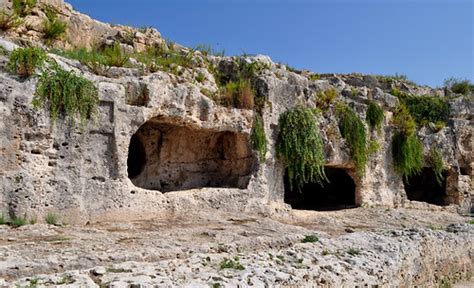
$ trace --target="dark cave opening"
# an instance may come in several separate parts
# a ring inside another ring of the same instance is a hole
[[[153,118],[141,126],[137,132],[133,135],[130,143],[128,163],[128,171],[129,177],[135,186],[151,190],[166,192],[211,187],[234,188],[243,189],[247,187],[255,164],[255,159],[246,134],[227,131],[218,131],[188,126],[170,119],[158,118]]]
[[[285,203],[290,204],[293,209],[322,211],[348,209],[349,208],[356,208],[356,186],[352,178],[345,169],[330,167],[326,167],[325,170],[326,175],[329,181],[322,184],[316,183],[307,183],[299,190],[293,186],[293,190],[290,190],[287,172],[285,174],[285,192],[284,199]]]
[[[127,161],[128,173],[129,178],[133,178],[137,176],[142,172],[144,167],[146,163],[146,156],[145,149],[142,143],[136,134],[132,136],[130,143],[128,157]]]
[[[436,179],[435,173],[432,168],[424,167],[420,173],[415,175],[404,181],[404,185],[408,200],[424,202],[436,205],[443,206],[449,205],[448,196],[446,190],[446,173],[443,174],[443,178],[440,184]]]

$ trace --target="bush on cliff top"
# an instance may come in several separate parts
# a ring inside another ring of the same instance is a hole
[[[299,190],[305,183],[314,182],[321,183],[327,180],[324,170],[325,157],[324,154],[324,145],[318,128],[315,121],[315,117],[311,109],[299,106],[287,111],[280,116],[279,121],[279,132],[276,147],[278,157],[282,159],[287,167],[290,187],[291,191],[296,186]]]
[[[73,123],[75,123],[75,118],[79,117],[81,124],[84,125],[89,118],[95,113],[99,100],[97,90],[92,82],[82,77],[77,75],[73,72],[64,70],[54,63],[50,69],[46,70],[40,75],[36,90],[36,93],[32,103],[35,108],[40,108],[47,107],[54,123],[58,119],[60,115],[64,113],[67,118]]]

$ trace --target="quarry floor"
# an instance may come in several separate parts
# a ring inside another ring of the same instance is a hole
[[[417,258],[430,257],[430,253],[439,253],[440,257],[457,257],[461,263],[467,259],[459,256],[467,253],[468,263],[462,267],[472,267],[474,244],[474,225],[467,224],[471,219],[447,212],[437,212],[408,209],[357,208],[355,209],[327,212],[293,211],[291,215],[275,217],[221,213],[172,214],[153,219],[126,223],[93,223],[83,226],[55,226],[43,224],[28,225],[15,229],[4,225],[0,226],[0,287],[55,287],[63,285],[70,287],[238,287],[267,287],[293,285],[316,285],[322,287],[348,287],[365,284],[383,287],[408,287],[417,283],[431,283],[421,275],[413,275],[414,282],[399,282],[405,272],[418,269],[415,264]],[[316,242],[302,243],[305,236],[317,236]],[[451,283],[468,278],[460,279],[435,279]],[[474,282],[465,282],[462,287],[468,287]]]

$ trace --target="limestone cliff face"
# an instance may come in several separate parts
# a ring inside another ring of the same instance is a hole
[[[5,72],[8,56],[0,56],[0,210],[11,215],[30,215],[39,217],[53,210],[71,221],[83,223],[92,218],[121,217],[144,217],[158,213],[169,213],[177,209],[223,209],[267,213],[289,209],[284,203],[285,185],[285,167],[275,154],[279,115],[298,104],[316,109],[315,94],[333,88],[339,93],[338,100],[349,104],[363,120],[370,100],[383,106],[385,118],[381,132],[368,132],[369,138],[380,143],[380,148],[370,157],[364,178],[357,177],[347,146],[339,131],[332,103],[317,120],[324,139],[327,167],[343,169],[355,182],[354,202],[358,206],[375,205],[435,208],[434,206],[408,200],[401,177],[394,172],[391,154],[391,140],[393,129],[390,121],[399,99],[389,93],[395,87],[408,93],[446,97],[444,90],[418,86],[402,80],[385,81],[377,76],[320,74],[317,79],[308,71],[292,71],[264,56],[220,57],[192,52],[198,63],[211,63],[225,75],[230,75],[239,61],[264,64],[267,68],[253,80],[255,90],[267,100],[262,112],[269,149],[262,163],[248,141],[255,114],[254,110],[223,107],[209,97],[206,91],[217,92],[216,79],[206,66],[181,69],[179,75],[161,71],[146,74],[139,68],[124,68],[112,67],[99,76],[77,61],[50,54],[64,69],[76,71],[93,82],[98,89],[100,100],[97,118],[84,129],[78,129],[62,119],[53,125],[47,111],[33,109],[31,103],[38,79],[22,80]],[[444,201],[449,209],[467,211],[471,202],[473,157],[472,150],[473,127],[472,123],[473,107],[472,97],[450,97],[451,113],[448,125],[437,132],[429,128],[421,128],[418,133],[427,152],[432,147],[441,147],[446,172]],[[51,45],[60,48],[89,47],[93,44],[119,42],[124,51],[142,51],[147,47],[163,43],[159,32],[153,29],[143,31],[100,23],[75,11],[61,1],[44,0],[59,10],[59,17],[68,23],[67,41],[58,40]],[[26,42],[41,44],[42,31],[37,24],[46,16],[36,8],[23,25],[4,33],[0,45],[10,51]],[[195,81],[196,72],[203,75],[204,81]],[[176,46],[185,52],[189,49]],[[10,4],[0,2],[8,8]]]

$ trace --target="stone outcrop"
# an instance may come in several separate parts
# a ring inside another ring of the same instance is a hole
[[[337,100],[350,105],[363,120],[370,100],[382,105],[386,117],[381,132],[369,132],[370,139],[379,143],[381,147],[370,157],[364,178],[357,175],[347,146],[339,131],[332,103],[318,120],[324,140],[327,167],[342,169],[354,179],[354,203],[358,206],[419,207],[438,209],[434,206],[409,200],[402,179],[394,172],[391,154],[392,116],[399,99],[389,93],[394,87],[408,93],[447,96],[445,90],[418,86],[405,80],[354,74],[348,75],[322,74],[315,78],[313,73],[306,71],[292,71],[264,56],[219,57],[193,52],[197,63],[212,62],[222,75],[233,77],[240,61],[265,65],[266,69],[253,80],[255,90],[266,102],[262,111],[269,150],[263,162],[259,163],[256,152],[251,151],[249,140],[254,110],[220,107],[205,91],[215,92],[219,89],[213,74],[204,66],[182,69],[179,75],[159,71],[148,75],[137,68],[112,67],[102,76],[93,74],[88,68],[76,61],[50,54],[64,69],[76,71],[97,85],[100,99],[97,118],[82,131],[63,120],[53,124],[47,112],[34,110],[31,105],[37,79],[33,78],[24,81],[5,72],[7,56],[0,56],[0,87],[1,130],[0,138],[0,210],[10,215],[30,215],[40,217],[50,211],[68,216],[72,222],[84,223],[93,218],[120,214],[125,210],[137,216],[160,213],[172,209],[192,209],[196,207],[222,208],[239,211],[247,210],[273,213],[271,207],[290,208],[284,203],[285,185],[285,170],[282,162],[276,157],[275,146],[279,116],[289,108],[302,104],[316,109],[316,93],[334,88],[340,96]],[[427,152],[432,147],[441,147],[446,173],[445,194],[442,200],[448,209],[466,212],[471,202],[473,160],[472,145],[472,97],[448,97],[452,112],[447,126],[436,132],[427,126],[418,132]],[[157,30],[147,29],[148,35],[130,27],[114,26],[98,22],[73,10],[71,6],[60,1],[45,0],[39,2],[56,8],[61,19],[68,23],[67,41],[59,39],[53,44],[57,47],[89,47],[94,43],[118,42],[124,50],[138,51],[163,42]],[[31,25],[24,24],[4,34],[1,46],[10,51],[16,47],[11,41],[26,40],[39,44],[41,36],[29,32],[37,30]],[[30,16],[43,18],[41,9],[34,8]],[[193,80],[197,70],[206,80],[199,82]]]

